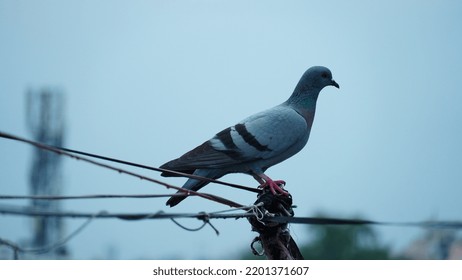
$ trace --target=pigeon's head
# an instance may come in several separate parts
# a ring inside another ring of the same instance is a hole
[[[334,86],[339,88],[339,84],[333,80],[331,71],[327,68],[322,66],[314,66],[305,71],[305,72],[298,83],[288,101],[291,104],[295,104],[302,103],[306,105],[305,102],[307,100],[314,100],[314,103],[307,102],[308,106],[315,106],[318,96],[320,92],[324,87],[329,86]]]
[[[300,83],[305,85],[306,88],[318,89],[320,90],[326,86],[334,86],[339,88],[339,84],[333,80],[332,73],[328,68],[321,66],[313,66],[306,71],[302,77]]]

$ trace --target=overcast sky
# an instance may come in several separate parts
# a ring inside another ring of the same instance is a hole
[[[0,1],[0,131],[31,137],[25,122],[25,91],[56,87],[66,93],[66,146],[72,148],[156,166],[181,155],[225,128],[252,114],[286,101],[305,69],[316,64],[330,68],[341,89],[325,88],[318,99],[317,113],[309,142],[302,152],[266,172],[273,179],[284,179],[297,205],[296,216],[308,216],[323,211],[339,217],[359,214],[368,219],[383,221],[462,220],[462,171],[462,97],[460,86],[462,79],[462,1],[199,1]],[[255,234],[246,220],[222,220],[212,222],[220,231],[219,237],[208,227],[196,232],[184,231],[169,221],[130,222],[114,220],[97,220],[67,244],[74,259],[117,257],[124,259],[155,258],[231,258],[248,247]],[[163,187],[66,158],[63,162],[65,194],[132,194],[168,193]],[[173,209],[166,208],[164,199],[144,200],[125,199],[115,200],[67,201],[62,204],[65,210],[92,212],[103,210],[114,212],[207,212],[229,209],[225,206],[198,198],[190,198]],[[28,194],[27,178],[33,149],[20,143],[0,138],[0,194]],[[30,219],[0,215],[0,237],[20,243],[30,237],[32,228]],[[377,227],[382,241],[398,250],[423,232],[418,229]],[[209,184],[204,191],[221,195],[246,205],[255,202],[254,194]],[[251,176],[236,174],[223,177],[226,181],[253,186],[257,185]],[[292,234],[298,243],[308,240],[303,226],[291,226]],[[138,171],[179,186],[185,181],[180,178],[162,178],[155,172]],[[84,220],[66,220],[67,233],[77,228]],[[27,201],[9,201],[1,204],[27,205]],[[181,220],[188,226],[199,226],[199,221]]]

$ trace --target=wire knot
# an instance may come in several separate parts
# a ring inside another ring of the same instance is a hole
[[[253,253],[260,256],[264,254],[269,259],[303,259],[298,247],[290,235],[287,222],[279,222],[274,218],[281,217],[293,217],[294,213],[292,206],[292,197],[290,194],[284,195],[275,195],[268,189],[263,189],[261,193],[257,196],[257,199],[253,206],[248,212],[254,214],[248,218],[253,231],[259,232],[259,236],[255,237],[250,246]],[[256,243],[260,243],[262,250],[258,250],[254,247]]]
[[[286,195],[275,195],[271,193],[268,189],[264,189],[257,197],[256,201],[249,212],[251,212],[255,215],[248,218],[252,226],[252,230],[260,233],[260,231],[266,231],[270,228],[279,227],[286,227],[288,223],[281,223],[270,221],[273,217],[281,216],[294,217],[294,212],[292,208],[292,197],[290,194]]]

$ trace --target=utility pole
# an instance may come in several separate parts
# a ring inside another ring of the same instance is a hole
[[[64,117],[64,96],[60,91],[55,89],[46,88],[37,90],[29,90],[26,94],[27,99],[26,106],[26,119],[28,127],[35,141],[59,147],[63,146],[65,130]],[[61,195],[63,186],[62,181],[62,176],[61,157],[57,154],[40,149],[34,147],[29,180],[30,190],[31,195]],[[33,234],[31,244],[34,248],[41,248],[54,243],[63,238],[64,234],[64,225],[62,219],[55,217],[33,217]],[[34,209],[49,211],[60,211],[60,200],[32,200],[31,205]],[[44,258],[57,259],[66,258],[67,252],[66,247],[61,247],[48,253]]]

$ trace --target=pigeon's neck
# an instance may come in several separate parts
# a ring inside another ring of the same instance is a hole
[[[314,89],[310,89],[302,91],[298,90],[298,86],[290,97],[286,102],[288,105],[298,110],[308,111],[312,111],[314,112],[316,107],[316,103],[320,92],[320,90]]]
[[[295,110],[302,116],[304,117],[309,127],[311,127],[314,118],[316,107],[317,98],[319,94],[319,90],[317,93],[305,94],[296,94],[296,92],[284,103],[291,107]]]

